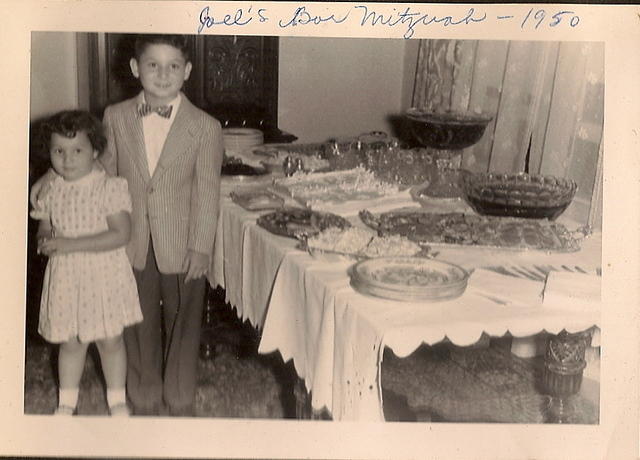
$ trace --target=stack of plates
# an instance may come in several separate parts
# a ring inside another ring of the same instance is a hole
[[[223,137],[225,152],[229,155],[248,151],[254,147],[264,143],[264,138],[263,134],[260,130],[248,128],[223,128]]]
[[[351,270],[351,285],[358,291],[364,294],[388,299],[412,302],[431,302],[449,300],[458,297],[465,291],[469,275],[465,270],[458,266],[447,262],[418,257],[381,257],[363,261],[354,265]]]

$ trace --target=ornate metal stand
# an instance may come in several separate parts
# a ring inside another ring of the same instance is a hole
[[[591,342],[591,331],[571,334],[563,330],[557,335],[550,338],[547,347],[542,378],[545,391],[551,396],[551,401],[546,414],[547,422],[552,423],[570,423],[575,410],[571,398],[579,392],[583,377],[583,371],[586,366],[585,355],[586,348]]]

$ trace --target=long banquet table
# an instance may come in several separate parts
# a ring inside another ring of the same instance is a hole
[[[275,235],[256,225],[256,219],[263,213],[247,211],[234,203],[227,195],[234,185],[224,185],[213,260],[209,275],[210,285],[224,287],[228,303],[237,309],[237,315],[262,330],[259,353],[279,352],[285,361],[292,359],[297,373],[311,395],[311,405],[315,411],[328,410],[334,420],[384,421],[381,385],[382,350],[388,346],[398,357],[406,357],[423,344],[435,344],[445,339],[459,346],[473,345],[484,334],[499,337],[509,332],[514,338],[513,351],[529,347],[534,336],[541,332],[556,334],[563,330],[571,333],[594,329],[593,346],[599,343],[600,309],[567,303],[545,304],[520,302],[504,305],[468,289],[461,297],[450,301],[427,304],[390,301],[360,294],[351,287],[348,270],[353,262],[342,258],[330,259],[314,257],[296,247],[297,240]],[[536,251],[504,251],[468,248],[433,248],[439,251],[437,258],[459,264],[467,269],[489,266],[544,265],[578,267],[592,272],[600,267],[601,236],[593,233],[582,242],[581,250],[573,253],[549,254]],[[360,203],[362,207],[378,213],[375,203]],[[515,298],[519,280],[511,277]],[[359,222],[356,214],[349,218],[355,225]]]

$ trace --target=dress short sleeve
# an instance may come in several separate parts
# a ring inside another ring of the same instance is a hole
[[[130,213],[132,210],[131,198],[128,189],[128,185],[126,179],[119,177],[108,177],[106,183],[106,187],[105,191],[104,204],[105,215],[112,215],[122,211]]]
[[[46,189],[41,191],[32,210],[30,212],[30,217],[37,220],[46,220],[50,219],[51,211],[51,197],[52,191],[50,185],[45,185]]]

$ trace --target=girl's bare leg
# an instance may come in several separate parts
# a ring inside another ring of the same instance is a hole
[[[97,346],[100,354],[103,372],[107,386],[107,398],[109,407],[112,415],[127,415],[128,411],[126,407],[126,390],[125,392],[127,363],[126,358],[126,351],[123,336],[119,335],[115,337],[103,339],[97,342]]]
[[[63,408],[62,413],[69,409],[75,410],[77,403],[80,380],[83,374],[88,344],[79,342],[76,337],[60,345],[58,361],[58,368],[60,388],[58,407]]]

